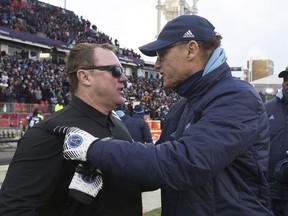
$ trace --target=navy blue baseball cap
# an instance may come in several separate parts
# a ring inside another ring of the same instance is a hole
[[[285,70],[279,73],[278,77],[281,78],[286,76],[287,74],[288,76],[288,65]]]
[[[140,105],[135,105],[134,110],[133,108],[134,113],[139,114],[144,114],[144,110],[142,106]]]
[[[156,51],[162,49],[171,45],[178,42],[185,41],[196,40],[203,41],[212,40],[216,39],[216,34],[214,30],[215,28],[208,20],[200,16],[194,15],[182,15],[170,21],[164,26],[156,40],[143,46],[139,47],[139,50],[144,54],[148,56],[157,56]]]

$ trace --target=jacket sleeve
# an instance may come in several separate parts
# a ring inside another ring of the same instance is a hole
[[[268,139],[268,122],[262,101],[248,91],[236,93],[234,90],[233,94],[226,93],[224,96],[216,98],[212,101],[207,101],[201,111],[199,120],[195,123],[192,122],[179,139],[174,141],[161,143],[159,145],[135,143],[130,143],[118,140],[102,141],[96,142],[90,149],[87,156],[90,161],[96,166],[113,174],[136,181],[145,185],[162,187],[161,186],[165,185],[175,190],[181,191],[205,185],[209,181],[210,181],[233,162],[240,155],[242,155],[254,145],[263,145],[263,139]],[[266,150],[263,153],[265,159]],[[261,155],[256,156],[261,158]]]

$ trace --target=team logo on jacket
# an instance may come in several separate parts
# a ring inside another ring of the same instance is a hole
[[[175,138],[176,134],[176,132],[174,132],[170,134],[170,137]]]
[[[80,135],[76,134],[71,134],[73,135],[69,136],[68,141],[67,139],[68,146],[72,148],[76,148],[80,146],[83,142],[83,139]]]
[[[190,127],[191,123],[188,123],[185,128],[186,131],[189,127]]]

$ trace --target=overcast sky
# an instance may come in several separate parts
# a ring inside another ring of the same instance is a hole
[[[222,44],[228,58],[228,62],[231,67],[239,67],[247,68],[247,60],[252,59],[271,59],[274,63],[274,73],[277,74],[288,66],[288,0],[199,0],[197,4],[198,14],[208,19],[223,36]],[[114,39],[117,38],[121,47],[132,48],[140,54],[138,47],[154,40],[157,33],[157,14],[156,5],[159,0],[65,0],[41,0],[44,2],[64,8],[66,1],[66,9],[71,10],[76,14],[81,16],[97,26],[99,30],[110,36]],[[162,19],[162,26],[166,23],[166,19]],[[191,7],[194,0],[188,1]],[[155,59],[147,59],[153,61]],[[142,55],[145,60],[146,57]]]

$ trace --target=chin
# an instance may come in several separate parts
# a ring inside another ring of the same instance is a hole
[[[163,83],[163,87],[166,88],[174,88],[174,85],[173,85],[170,83],[171,84],[167,83]]]
[[[124,104],[125,103],[125,99],[124,98],[121,100],[117,101],[116,105],[119,106]]]

